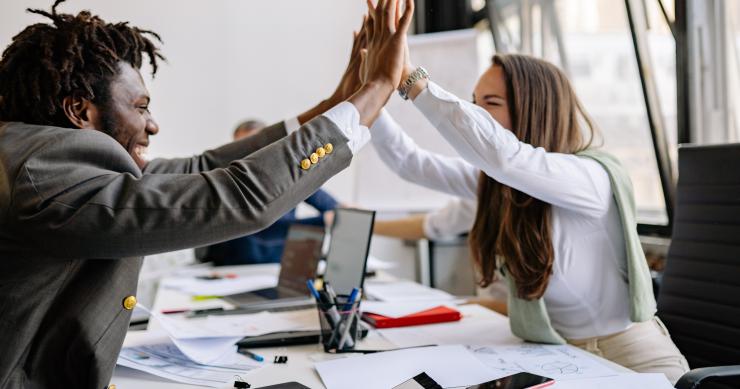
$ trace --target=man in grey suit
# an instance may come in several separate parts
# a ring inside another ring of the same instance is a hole
[[[191,158],[147,161],[144,155],[150,137],[160,131],[148,110],[149,98],[138,69],[146,53],[156,73],[159,51],[143,30],[123,24],[109,24],[85,11],[75,16],[57,13],[58,0],[51,11],[31,11],[48,17],[53,23],[31,25],[15,37],[0,61],[0,388],[106,388],[109,382],[136,300],[136,282],[143,255],[210,244],[247,234],[265,227],[317,190],[324,181],[349,165],[352,156],[367,140],[369,127],[399,82],[404,60],[403,46],[413,7],[395,16],[396,0],[381,1],[367,39],[366,82],[339,100],[346,100],[292,132],[279,124],[264,130],[259,134]],[[326,104],[320,105],[310,113],[320,114]]]

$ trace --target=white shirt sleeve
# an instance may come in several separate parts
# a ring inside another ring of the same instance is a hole
[[[547,203],[596,217],[605,215],[611,202],[611,186],[607,172],[594,160],[570,154],[556,153],[519,141],[512,132],[504,128],[490,116],[488,112],[472,103],[466,102],[447,92],[433,82],[428,82],[428,86],[413,100],[416,106],[466,161],[501,183],[526,193]]]
[[[352,103],[344,101],[322,114],[334,123],[348,139],[348,145],[354,156],[366,144],[370,141],[371,136],[368,128],[360,124],[360,116],[358,111]],[[288,135],[301,127],[297,117],[283,121]]]
[[[297,116],[284,121],[284,123],[286,130],[287,134],[292,134],[290,133],[297,131],[301,126]]]
[[[477,207],[477,202],[472,200],[453,199],[442,208],[431,212],[425,215],[423,222],[423,230],[426,237],[432,240],[439,240],[452,237],[469,232],[472,228],[475,218]]]
[[[405,180],[421,185],[434,190],[441,191],[456,196],[472,199],[476,198],[477,179],[479,170],[460,158],[449,157],[437,154],[421,149],[403,130],[387,111],[382,110],[380,115],[373,125],[371,131],[373,135],[372,140],[374,147],[380,158],[387,166]]]

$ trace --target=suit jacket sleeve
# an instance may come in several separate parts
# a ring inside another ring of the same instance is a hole
[[[221,168],[226,166],[233,161],[244,157],[286,136],[286,130],[284,122],[279,122],[264,129],[253,135],[237,141],[229,143],[216,149],[207,151],[200,155],[188,158],[160,159],[155,159],[149,162],[143,170],[143,173],[164,174],[185,174],[205,172],[217,168]]]
[[[352,155],[347,139],[335,124],[321,115],[283,139],[255,151],[222,167],[191,174],[142,174],[126,151],[110,137],[95,131],[73,131],[50,141],[51,145],[37,152],[26,161],[16,181],[13,197],[16,204],[12,218],[22,236],[31,244],[45,249],[49,258],[73,259],[78,258],[116,258],[145,255],[211,244],[252,233],[268,226],[314,192],[329,178],[349,165]],[[327,142],[334,144],[334,151],[307,170],[300,168],[300,161]]]

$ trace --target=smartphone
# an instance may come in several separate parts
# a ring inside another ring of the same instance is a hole
[[[546,377],[524,372],[522,372],[484,383],[468,387],[467,389],[537,389],[544,388],[553,384],[555,381],[551,378]]]

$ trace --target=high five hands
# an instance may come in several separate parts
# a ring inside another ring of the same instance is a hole
[[[414,0],[376,0],[378,5],[373,5],[372,0],[367,0],[368,15],[363,18],[363,23],[359,31],[354,34],[352,48],[348,65],[334,93],[327,99],[322,101],[316,106],[298,116],[299,123],[303,124],[345,100],[354,104],[360,114],[360,124],[370,127],[394,90],[400,83],[404,74],[409,66],[406,36],[413,16]],[[401,11],[402,3],[405,7]]]
[[[358,36],[365,34],[366,50],[362,55],[364,60],[357,64],[356,74],[362,73],[360,89],[347,100],[355,105],[360,114],[360,121],[362,125],[370,127],[393,92],[401,82],[402,76],[407,66],[407,35],[412,19],[414,8],[414,0],[377,0],[377,4],[373,5],[371,0],[367,0],[369,13]],[[406,7],[401,11],[401,3]]]

